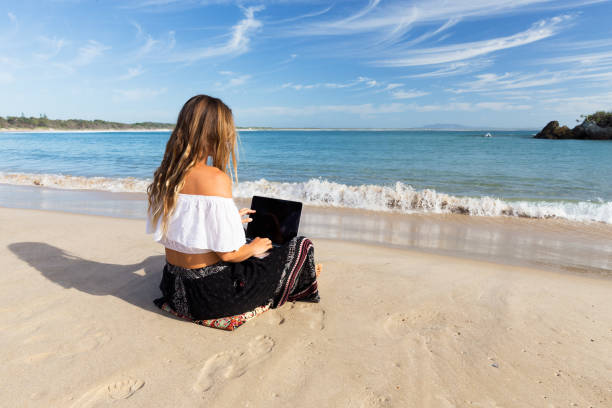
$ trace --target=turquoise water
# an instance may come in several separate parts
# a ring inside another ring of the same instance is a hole
[[[313,204],[400,211],[462,212],[477,215],[499,215],[554,216],[584,220],[612,222],[612,143],[604,141],[556,141],[532,139],[533,131],[515,131],[493,132],[493,138],[484,138],[482,131],[256,131],[240,133],[239,168],[239,184],[234,191],[238,197],[261,193],[299,199]],[[104,189],[114,191],[142,191],[161,160],[169,132],[111,132],[105,133],[0,133],[0,182],[16,184],[38,183],[56,187]]]

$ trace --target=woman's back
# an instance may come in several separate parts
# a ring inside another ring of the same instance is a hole
[[[232,198],[231,181],[228,175],[215,167],[206,165],[196,165],[189,170],[186,174],[184,184],[180,192],[182,194],[213,196]]]
[[[228,175],[215,167],[204,165],[196,165],[187,172],[185,178],[185,182],[179,194],[202,196],[216,196],[226,198],[232,198],[231,181]],[[189,269],[200,268],[217,263],[220,259],[216,252],[210,252],[198,254],[193,254],[185,253],[169,248],[165,248],[166,256],[169,263]],[[239,216],[237,212],[236,217]]]

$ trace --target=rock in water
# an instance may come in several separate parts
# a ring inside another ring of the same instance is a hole
[[[535,138],[548,139],[569,139],[573,138],[572,130],[571,130],[566,126],[559,127],[558,121],[551,121],[537,134],[536,134]]]
[[[602,127],[595,123],[590,121],[586,121],[573,129],[574,136],[583,136],[581,137],[575,137],[581,139],[604,140],[612,140],[612,127]]]
[[[570,130],[567,126],[560,127],[558,121],[551,121],[533,138],[546,139],[570,139],[593,140],[612,140],[612,127],[603,127],[594,122],[585,120],[583,123]]]

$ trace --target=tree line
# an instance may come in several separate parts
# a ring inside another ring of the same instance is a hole
[[[593,122],[601,127],[612,127],[612,112],[600,111],[595,112],[595,113],[587,115],[580,115],[586,122]]]
[[[23,129],[48,128],[66,130],[109,130],[140,129],[172,129],[175,125],[170,123],[150,122],[124,123],[100,120],[66,119],[68,120],[49,119],[45,114],[38,117],[27,117],[23,116],[10,116],[4,117],[0,116],[0,128]]]

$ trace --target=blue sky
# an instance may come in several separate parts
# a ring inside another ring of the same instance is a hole
[[[173,122],[182,104],[193,94],[204,93],[222,98],[233,109],[238,125],[288,127],[416,127],[436,123],[452,123],[485,127],[540,128],[553,118],[572,126],[580,114],[612,109],[612,3],[608,1],[547,0],[401,1],[382,0],[320,1],[183,1],[161,0],[89,1],[7,1],[0,4],[0,116],[45,114],[51,118],[96,118],[129,122],[149,120]]]

